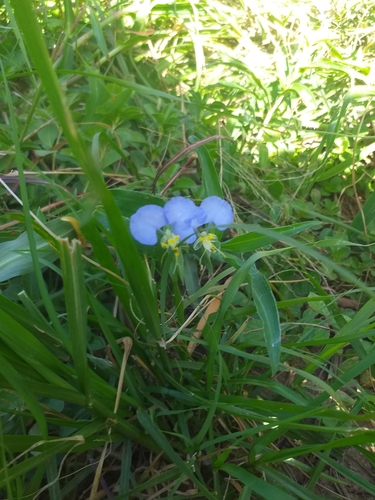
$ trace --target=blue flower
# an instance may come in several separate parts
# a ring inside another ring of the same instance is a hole
[[[187,237],[187,243],[193,243],[196,239],[195,229],[206,222],[206,213],[200,208],[196,206],[192,200],[177,196],[168,201],[165,205],[164,212],[167,222],[172,225],[172,232],[176,235],[180,236],[180,240],[185,240]]]
[[[213,223],[217,228],[221,230],[226,230],[227,226],[233,223],[234,218],[233,214],[233,210],[230,204],[226,201],[217,196],[211,196],[205,199],[204,199],[200,207],[204,211],[206,215],[205,223]]]
[[[177,196],[168,201],[163,208],[156,205],[146,205],[137,210],[137,212],[130,217],[130,231],[134,238],[139,242],[146,245],[153,245],[157,243],[158,239],[157,234],[162,228],[166,227],[161,243],[164,248],[171,247],[177,255],[176,245],[184,240],[190,244],[195,242],[197,238],[197,228],[206,224],[213,224],[221,230],[223,230],[233,222],[233,211],[231,205],[226,201],[216,196],[210,196],[203,201],[200,207],[196,206],[193,201],[183,197]]]
[[[134,238],[139,242],[145,245],[155,245],[157,242],[157,230],[166,225],[168,225],[164,214],[164,210],[162,207],[155,205],[146,205],[137,210],[137,212],[130,217],[130,231]]]

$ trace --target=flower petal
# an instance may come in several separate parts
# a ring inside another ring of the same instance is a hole
[[[145,205],[137,210],[137,212],[130,217],[130,231],[133,237],[139,242],[146,245],[153,245],[157,243],[157,230],[166,225],[167,223],[164,214],[164,209],[157,205]]]
[[[165,215],[166,219],[169,224],[174,224],[182,222],[190,223],[190,221],[196,221],[196,226],[203,224],[205,219],[205,215],[200,208],[196,206],[192,200],[179,196],[177,196],[168,201],[165,205],[164,210]]]
[[[230,204],[226,201],[217,196],[211,196],[204,199],[200,207],[206,214],[206,218],[205,223],[212,223],[216,225],[219,229],[224,230],[228,225],[232,224],[234,219],[233,210]]]
[[[196,240],[195,229],[199,226],[205,223],[206,215],[202,209],[196,206],[192,200],[179,196],[173,198],[167,202],[164,208],[164,211],[167,222],[172,225],[173,233],[180,236],[180,239],[183,240],[188,237],[187,243],[192,243]]]
[[[195,229],[196,228],[192,227],[191,223],[181,222],[176,222],[172,227],[173,233],[180,236],[180,241],[182,241],[188,238],[185,242],[189,244],[194,243],[197,237],[195,233]]]

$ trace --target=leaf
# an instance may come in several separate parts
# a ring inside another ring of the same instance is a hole
[[[139,410],[137,414],[139,422],[170,459],[180,470],[182,474],[186,475],[193,483],[205,496],[204,498],[214,500],[216,499],[216,495],[211,494],[207,488],[201,483],[193,473],[193,469],[186,464],[182,459],[179,454],[175,452],[170,443],[170,442],[164,435],[156,424],[151,419],[148,413],[143,410]]]
[[[86,286],[83,271],[83,266],[80,240],[74,239],[70,245],[68,239],[59,239],[58,243],[64,287],[64,291],[68,322],[69,334],[71,341],[74,364],[80,389],[85,394],[88,401],[90,400],[90,385],[87,356],[87,313]]]
[[[31,256],[27,233],[22,233],[18,238],[0,244],[0,283],[14,277],[26,274],[34,271],[33,261]],[[35,242],[40,261],[54,262],[58,258],[58,254],[52,250],[51,245],[43,238],[39,235],[35,233]],[[52,231],[62,237],[71,234],[72,230],[71,226],[61,221],[57,220],[45,225]]]
[[[279,484],[284,486],[290,493],[294,493],[301,500],[322,500],[322,497],[315,494],[304,486],[299,484],[292,479],[288,477],[282,473],[278,471],[273,468],[262,465],[262,470],[265,474],[266,479],[270,482],[271,481]]]
[[[356,484],[364,490],[368,492],[375,497],[375,485],[371,482],[362,477],[351,469],[344,466],[338,461],[331,458],[325,454],[318,452],[317,454],[321,460],[329,465],[332,469],[336,469],[341,475]],[[358,451],[358,447],[357,450],[351,449],[354,451]]]
[[[283,233],[289,236],[294,235],[311,228],[320,225],[320,222],[316,221],[304,222],[282,227],[271,229],[275,234],[275,239],[257,233],[251,232],[233,238],[221,244],[221,250],[229,250],[237,253],[241,253],[253,251],[265,246],[267,246],[278,241],[277,233]]]
[[[55,357],[67,362],[69,356],[63,348],[64,344],[70,352],[70,345],[64,333],[64,338],[59,338],[57,333],[50,324],[43,316],[35,304],[27,295],[23,290],[18,296],[23,306],[17,304],[8,299],[3,295],[0,294],[0,309],[8,314],[22,326],[33,334],[38,340],[42,342]]]
[[[266,345],[271,365],[272,374],[274,375],[277,370],[280,357],[281,345],[281,331],[278,310],[274,296],[267,280],[258,270],[255,264],[250,267],[250,273],[252,281],[252,288],[255,305],[258,313],[263,323],[264,335]]]
[[[204,197],[215,195],[223,199],[223,194],[219,178],[218,173],[214,165],[211,157],[206,147],[205,146],[201,146],[197,149],[197,153],[202,171],[202,182],[204,190]]]
[[[50,458],[60,453],[65,453],[72,450],[79,445],[84,442],[84,437],[77,435],[78,436],[69,437],[62,439],[56,439],[55,442],[50,441],[47,449],[46,450],[36,454],[30,458],[27,458],[19,463],[15,464],[5,472],[5,470],[0,471],[0,487],[4,487],[8,482],[20,477],[41,464],[45,464]]]
[[[363,444],[367,445],[370,442],[374,442],[375,438],[375,433],[372,431],[366,431],[364,432],[358,431],[351,436],[320,443],[303,445],[292,448],[275,451],[266,452],[260,459],[260,461],[268,463],[277,463],[282,462],[292,457],[293,457],[315,453],[322,450],[333,450],[331,449],[341,448]]]
[[[111,193],[104,181],[97,159],[92,157],[82,136],[78,132],[75,122],[66,101],[63,96],[62,90],[41,33],[35,11],[30,0],[11,0],[17,22],[22,30],[26,44],[53,110],[72,151],[76,161],[79,163],[89,182],[92,190],[103,205],[107,215],[111,232],[111,243],[115,248],[142,314],[147,328],[157,340],[161,335],[157,301],[150,283],[147,269],[136,248],[134,242]]]
[[[50,369],[54,375],[59,374],[71,376],[71,368],[60,361],[38,340],[34,337],[30,331],[25,328],[15,319],[0,309],[0,337],[18,356],[22,357],[25,361],[43,374],[46,369]],[[68,384],[64,382],[64,386],[68,386]]]
[[[101,51],[104,56],[108,56],[108,51],[105,40],[101,24],[100,23],[95,14],[94,10],[91,7],[90,12],[90,19],[94,35],[94,36]]]
[[[367,231],[373,231],[375,227],[375,191],[371,194],[370,194],[363,206],[361,211],[358,212],[353,221],[351,225],[353,228],[364,232],[364,223],[365,223]]]
[[[228,474],[233,477],[237,479],[250,488],[262,498],[266,500],[276,499],[279,500],[296,500],[296,497],[290,495],[279,488],[268,483],[250,473],[243,468],[233,464],[224,464],[220,469]]]
[[[85,121],[93,121],[97,117],[96,112],[97,108],[105,102],[110,99],[111,96],[110,93],[102,80],[94,78],[88,78],[89,85],[90,87],[89,96],[86,103],[86,114]]]
[[[44,438],[47,437],[48,433],[47,425],[45,417],[38,401],[27,385],[27,383],[7,360],[0,352],[0,371],[10,384],[24,401],[27,406],[34,417],[39,426],[41,433]]]
[[[291,85],[290,90],[294,90],[299,96],[303,102],[307,109],[316,109],[317,105],[317,104],[314,93],[309,87],[305,85],[298,82],[295,82]]]
[[[123,189],[114,189],[111,191],[118,205],[123,216],[128,218],[132,215],[141,207],[148,204],[153,204],[158,205],[164,207],[165,201],[160,197],[140,192]]]

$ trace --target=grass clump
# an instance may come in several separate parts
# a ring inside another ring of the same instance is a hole
[[[0,177],[2,201],[0,255],[0,496],[7,498],[116,498],[301,499],[374,497],[373,365],[375,361],[373,316],[375,311],[372,261],[374,196],[373,189],[374,8],[370,2],[227,2],[128,4],[107,2],[63,3],[10,0],[0,11],[4,33],[0,43],[2,103]],[[212,195],[229,200],[236,217],[225,233],[209,226],[200,246],[166,238],[163,245],[140,245],[129,232],[129,219],[144,205],[162,206],[176,195],[191,199],[198,204]]]

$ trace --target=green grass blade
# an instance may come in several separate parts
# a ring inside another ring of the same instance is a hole
[[[145,266],[139,256],[132,238],[111,193],[106,186],[97,163],[90,154],[83,139],[79,134],[61,90],[60,84],[54,71],[36,19],[35,11],[30,0],[11,0],[16,19],[23,33],[27,47],[40,77],[57,119],[61,126],[74,155],[90,182],[92,187],[102,203],[107,214],[114,243],[125,270],[131,286],[141,309],[146,323],[150,331],[155,338],[160,338],[160,326],[156,299],[152,291]]]
[[[245,234],[237,236],[221,244],[221,250],[228,250],[234,252],[243,253],[253,251],[265,246],[271,245],[275,240],[250,231]],[[292,236],[304,231],[315,227],[321,223],[314,221],[312,222],[304,222],[278,228],[274,228],[275,233],[284,233],[289,236]]]
[[[219,344],[221,334],[222,326],[226,312],[230,307],[239,288],[244,281],[248,281],[252,278],[250,272],[252,267],[257,260],[273,252],[257,252],[244,262],[237,259],[234,263],[237,269],[226,289],[223,295],[217,317],[213,325],[206,324],[202,334],[206,338],[209,345],[209,349],[207,375],[207,386],[210,390],[214,375],[214,364]],[[276,316],[273,311],[273,319],[270,327],[274,328],[274,319],[279,316],[275,305]],[[256,282],[264,294],[264,286],[260,287],[261,278]],[[274,331],[270,337],[270,343],[275,335]],[[277,357],[277,349],[273,351],[273,355]],[[272,367],[276,369],[273,360]],[[268,303],[271,304],[269,295]],[[272,310],[274,310],[272,305]]]
[[[19,323],[5,312],[0,309],[0,338],[16,353],[32,366],[39,364],[41,368],[47,368],[58,374],[67,375],[71,375],[71,369],[62,363],[52,355],[48,349],[40,342],[25,328]]]
[[[127,287],[121,275],[119,270],[116,266],[112,255],[106,243],[96,225],[94,221],[91,220],[82,226],[82,232],[85,237],[91,244],[97,261],[103,268],[105,270],[108,281],[110,283],[122,304],[128,316],[134,324],[140,323],[138,319],[141,316],[137,304],[131,304],[131,298]],[[143,324],[139,324],[138,330],[142,336],[146,332]]]
[[[352,273],[315,249],[308,245],[304,244],[297,240],[283,233],[278,233],[277,237],[273,229],[247,224],[243,224],[241,225],[237,224],[234,226],[244,229],[250,230],[256,233],[273,238],[293,247],[323,263],[329,268],[335,271],[345,280],[355,285],[361,290],[371,297],[375,297],[375,292],[369,287],[368,287]]]
[[[49,500],[62,500],[61,492],[59,484],[59,473],[57,463],[57,459],[56,455],[49,459],[46,463],[46,472],[47,480],[49,485],[48,489],[49,495]]]
[[[205,496],[208,499],[215,500],[216,496],[210,493],[210,491],[197,479],[192,470],[192,468],[187,465],[173,448],[168,440],[146,412],[142,410],[137,412],[138,420],[150,436],[152,436],[154,440],[164,452],[180,470],[182,474],[187,476]]]
[[[74,55],[73,40],[71,37],[71,31],[74,24],[74,15],[73,6],[71,0],[64,0],[64,30],[65,36],[62,58],[61,63],[61,67],[66,69],[70,69],[73,67],[74,59]]]
[[[366,200],[362,207],[362,211],[358,212],[351,225],[355,229],[362,231],[364,231],[364,222],[367,231],[374,231],[375,213],[375,193],[372,193]]]
[[[105,39],[102,27],[100,22],[97,17],[97,12],[92,8],[90,8],[90,17],[91,25],[93,30],[93,34],[96,40],[98,46],[104,56],[108,57],[108,50]]]
[[[71,341],[73,358],[79,386],[81,390],[86,396],[89,402],[90,398],[90,385],[88,364],[87,357],[87,313],[86,288],[83,270],[83,266],[81,246],[80,242],[74,239],[70,245],[68,239],[60,239],[58,242],[62,273],[63,277],[65,300],[68,322],[69,334]]]
[[[11,481],[25,474],[42,464],[57,454],[62,453],[66,453],[73,450],[73,449],[84,441],[83,436],[77,436],[74,438],[59,439],[59,443],[50,443],[45,451],[41,451],[39,454],[15,464],[8,468],[8,476]],[[0,488],[3,487],[6,481],[6,477],[4,471],[0,471]]]
[[[120,497],[128,492],[130,488],[132,474],[131,470],[132,456],[132,444],[130,439],[126,439],[122,445],[121,460],[121,473],[120,477],[119,490],[118,492]]]
[[[196,149],[202,171],[202,181],[204,192],[205,197],[215,195],[223,198],[223,192],[220,183],[219,175],[215,167],[212,159],[207,148],[205,146],[201,146]]]
[[[270,467],[263,466],[262,469],[265,473],[266,479],[272,480],[273,483],[279,484],[292,493],[296,495],[298,499],[303,500],[322,500],[322,497],[315,494],[304,486],[299,484],[292,479],[286,476],[280,472]]]
[[[0,352],[0,371],[16,391],[23,399],[38,424],[41,434],[44,438],[48,436],[48,432],[46,420],[40,405],[33,393],[31,392],[26,383],[14,368],[11,363],[8,362],[4,356]]]
[[[351,481],[356,484],[365,491],[366,491],[375,497],[375,485],[371,482],[362,477],[358,474],[349,468],[343,465],[338,461],[331,458],[322,453],[316,453],[320,459],[328,465],[339,472],[343,476]]]
[[[277,370],[280,357],[281,343],[281,332],[279,316],[275,298],[268,282],[264,275],[260,273],[254,264],[250,267],[250,271],[252,286],[252,290],[255,304],[258,313],[262,321],[264,330],[264,336],[268,354],[270,360],[272,373],[274,375]]]
[[[109,82],[118,85],[127,89],[133,90],[147,98],[150,99],[150,95],[151,96],[155,97],[155,103],[159,97],[160,98],[173,101],[182,102],[186,102],[182,98],[153,88],[148,86],[143,85],[130,81],[104,75],[90,71],[76,70],[58,70],[56,74],[67,75],[78,75],[86,77],[94,78]]]
[[[375,437],[375,433],[372,431],[362,432],[360,431],[352,436],[343,438],[339,438],[328,443],[315,444],[309,445],[297,446],[290,449],[267,452],[260,458],[260,461],[269,463],[274,462],[281,462],[289,458],[317,452],[323,450],[328,450],[363,444],[367,444],[374,441]]]
[[[262,498],[266,500],[274,499],[281,500],[295,500],[296,497],[290,495],[276,486],[274,486],[255,476],[243,468],[233,464],[225,464],[219,469],[240,481],[246,486],[254,491],[258,495]]]
[[[57,331],[62,338],[63,334],[59,320],[42,275],[41,266],[39,262],[37,248],[34,235],[28,194],[23,167],[24,165],[24,157],[21,148],[18,131],[18,125],[14,111],[13,106],[12,98],[3,65],[0,58],[1,71],[5,88],[6,101],[8,105],[12,134],[12,139],[14,144],[16,161],[18,175],[21,195],[23,212],[25,219],[26,230],[30,247],[30,251],[33,265],[39,289],[47,311],[56,331]]]
[[[320,352],[320,360],[330,358],[340,349],[345,345],[346,341],[340,342],[341,336],[345,338],[349,334],[353,332],[357,332],[368,326],[372,316],[375,311],[375,299],[370,299],[340,330],[336,335],[337,344],[329,345]],[[305,372],[312,372],[317,366],[313,363],[312,363],[305,367]],[[351,369],[358,369],[358,364]]]
[[[23,233],[15,239],[0,243],[0,282],[6,281],[14,277],[30,273],[36,270],[32,254],[31,246],[28,233]],[[35,248],[40,266],[42,259],[49,262],[53,262],[59,257],[52,249],[49,243],[42,236],[34,233]],[[58,220],[45,224],[49,229],[61,237],[67,236],[72,233],[72,228],[65,222]]]

